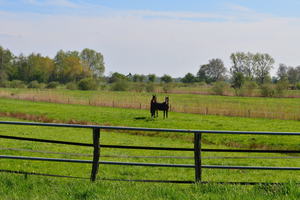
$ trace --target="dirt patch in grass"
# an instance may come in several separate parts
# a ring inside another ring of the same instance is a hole
[[[60,123],[73,124],[90,125],[96,125],[95,123],[83,121],[80,121],[72,119],[67,121],[63,120],[52,119],[47,117],[48,116],[42,115],[36,115],[24,113],[17,112],[11,113],[13,112],[0,112],[0,117],[10,117],[14,118],[19,119],[30,121],[40,122],[47,123]]]

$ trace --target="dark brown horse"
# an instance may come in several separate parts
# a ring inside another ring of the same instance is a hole
[[[155,118],[155,113],[157,101],[156,102],[156,97],[157,96],[153,95],[150,103],[150,109],[151,117],[154,118]]]
[[[169,97],[165,97],[165,101],[161,103],[157,103],[156,98],[156,97],[157,96],[153,95],[150,106],[151,117],[159,117],[158,116],[158,112],[159,110],[163,111],[163,114],[164,118],[168,118],[169,104]],[[155,115],[156,113],[156,116]]]

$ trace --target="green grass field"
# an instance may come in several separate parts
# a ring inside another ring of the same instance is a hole
[[[150,114],[148,110],[126,109],[119,108],[101,107],[78,105],[52,104],[54,103],[34,102],[5,99],[0,99],[0,113],[21,113],[30,114],[36,116],[42,116],[54,120],[58,120],[62,122],[68,122],[72,120],[104,125],[130,126],[137,127],[170,128],[209,130],[224,130],[247,131],[263,131],[286,132],[300,132],[299,123],[298,121],[290,120],[283,120],[265,119],[261,118],[257,119],[253,118],[231,117],[208,115],[203,115],[171,112],[169,119],[163,120],[161,119],[162,115],[160,112],[160,118],[153,120],[149,118]],[[246,147],[263,145],[272,147],[294,149],[299,147],[298,141],[293,139],[282,137],[280,139],[277,137],[262,136],[258,137],[250,136],[225,136],[227,137],[220,136],[216,137],[207,135],[203,138],[209,142],[207,143],[220,144],[226,144],[235,143],[240,147]],[[192,136],[185,134],[174,134],[169,137],[184,138],[191,141]],[[140,120],[134,119],[138,117],[145,117],[145,119]]]
[[[171,111],[190,113],[209,114],[227,116],[235,116],[259,118],[287,119],[296,120],[300,119],[300,113],[299,109],[300,104],[298,98],[272,98],[250,97],[238,97],[228,96],[206,95],[184,94],[158,94],[158,100],[163,101],[165,96],[170,96]],[[61,103],[107,106],[110,107],[137,108],[148,109],[152,93],[122,92],[100,91],[76,91],[62,89],[48,90],[22,89],[14,89],[0,88],[0,96],[5,97],[19,99],[17,98],[34,101],[47,101]]]
[[[300,191],[295,182],[300,180],[300,172],[279,171],[221,170],[203,169],[203,181],[250,181],[273,182],[289,182],[288,184],[271,186],[199,185],[135,183],[100,181],[94,184],[86,180],[77,180],[60,178],[42,178],[31,176],[4,174],[0,174],[0,190],[1,198],[6,199],[115,199],[198,199],[202,198],[217,199],[300,199]],[[54,120],[61,122],[77,121],[103,125],[108,125],[142,127],[169,128],[211,130],[278,131],[300,132],[299,121],[285,120],[263,119],[202,115],[170,112],[170,119],[150,119],[148,111],[142,110],[89,106],[85,105],[72,105],[0,99],[0,112],[2,116],[14,113],[18,116],[30,118],[34,116],[44,116],[38,119]],[[57,158],[66,158],[91,160],[92,149],[87,147],[79,147],[9,140],[1,139],[0,149],[1,155],[16,155]],[[282,136],[252,136],[214,135],[204,134],[203,148],[230,148],[299,149],[300,137]],[[110,144],[173,147],[193,147],[192,135],[186,134],[163,133],[157,134],[117,132],[106,132],[101,132],[101,144]],[[182,169],[124,166],[100,165],[98,178],[151,179],[182,180],[194,180],[194,169]],[[280,154],[220,153],[211,153],[207,152],[202,154],[204,165],[278,166],[299,166],[300,160],[295,158],[291,159],[280,159],[275,157],[286,157],[292,155]],[[1,159],[0,169],[15,170],[75,176],[90,178],[91,164],[77,164]],[[91,130],[63,128],[32,127],[1,125],[0,134],[5,135],[84,142],[92,142]],[[178,156],[193,157],[192,152],[173,152],[109,149],[101,148],[101,160],[110,161],[193,164],[193,159],[157,158],[150,158],[146,156]],[[260,157],[270,156],[274,159],[252,158],[248,159],[236,158],[245,156]],[[0,121],[19,121],[19,118],[1,117]],[[49,195],[45,195],[44,191],[51,191]],[[236,157],[230,159],[215,157]],[[137,117],[145,117],[145,119],[134,119]],[[127,156],[138,156],[133,158]]]
[[[151,184],[119,182],[103,182],[91,183],[87,181],[77,180],[53,179],[34,177],[25,178],[21,176],[15,176],[3,174],[0,177],[0,189],[1,199],[39,199],[43,200],[48,199],[75,200],[90,199],[97,199],[112,200],[110,199],[138,200],[142,199],[147,200],[159,199],[160,200],[168,199],[177,200],[177,199],[184,200],[208,199],[213,200],[226,200],[230,199],[257,200],[271,199],[278,200],[296,200],[300,197],[298,185],[292,184],[287,184],[282,186],[278,185],[272,186],[259,186],[221,185],[216,185],[212,184],[206,185],[187,185],[165,184]]]

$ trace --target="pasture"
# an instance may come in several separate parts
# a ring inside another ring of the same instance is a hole
[[[294,182],[300,179],[300,172],[279,171],[221,170],[203,169],[203,181],[253,181],[276,182],[290,182],[286,185],[266,186],[197,185],[108,182],[99,181],[95,184],[91,184],[88,180],[81,180],[50,178],[43,178],[31,176],[1,174],[0,193],[6,198],[22,199],[22,197],[48,199],[58,198],[65,199],[115,199],[119,198],[126,199],[192,199],[203,198],[220,199],[220,195],[225,199],[298,199],[300,194],[299,188]],[[95,106],[23,101],[8,99],[0,99],[0,121],[15,121],[20,120],[90,124],[141,127],[213,130],[260,131],[277,131],[300,132],[299,121],[256,118],[248,118],[178,113],[171,112],[168,119],[162,120],[162,113],[159,113],[160,119],[150,119],[148,110],[143,110]],[[299,150],[300,138],[287,136],[211,135],[203,135],[203,148],[226,148],[279,149]],[[47,153],[46,157],[87,159],[92,159],[92,149],[85,147],[77,147],[9,140],[1,139],[0,154],[13,155],[34,156],[38,157]],[[106,132],[101,132],[101,144],[110,144],[148,146],[193,147],[192,136],[187,134],[132,132]],[[99,168],[98,178],[153,179],[182,180],[194,180],[194,169],[150,168],[131,166],[116,166],[104,165]],[[220,164],[249,166],[300,166],[299,158],[286,158],[294,155],[279,154],[219,153],[213,153],[205,152],[203,156],[203,164]],[[101,160],[116,161],[148,162],[180,164],[193,164],[192,152],[169,152],[137,150],[101,149]],[[0,133],[14,136],[33,137],[91,143],[92,139],[90,131],[79,129],[32,127],[1,125]],[[77,164],[30,161],[1,160],[1,169],[18,170],[84,177],[89,178],[91,166],[87,164]],[[43,195],[43,190],[51,190],[56,191],[48,196]],[[14,188],[15,193],[11,193],[9,188]],[[32,188],[33,193],[28,193],[28,188]],[[247,160],[242,157],[252,156]],[[264,159],[268,156],[273,159]],[[151,156],[160,156],[159,158]],[[171,156],[184,158],[175,158]]]
[[[263,118],[277,119],[296,120],[300,120],[300,112],[299,108],[300,104],[297,98],[273,98],[251,97],[220,96],[214,95],[177,94],[166,94],[162,93],[157,95],[158,97],[158,102],[162,102],[165,96],[170,96],[170,107],[171,111],[185,113],[191,113],[209,115],[236,116],[240,117]],[[56,103],[89,105],[122,108],[149,109],[149,105],[152,93],[123,92],[101,91],[85,91],[58,89],[48,90],[26,89],[16,89],[0,88],[0,97],[33,101],[51,102]]]

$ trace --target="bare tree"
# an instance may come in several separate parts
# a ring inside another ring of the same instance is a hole
[[[263,84],[268,76],[269,76],[270,71],[273,67],[273,65],[275,62],[275,60],[268,54],[264,54],[256,53],[253,57],[253,61],[254,73],[258,82],[258,83]]]
[[[253,55],[254,56],[253,54],[249,52],[247,53],[242,52],[238,52],[236,53],[232,53],[230,57],[233,64],[230,69],[232,76],[236,73],[242,73],[244,77],[250,80],[253,80],[254,76]]]

